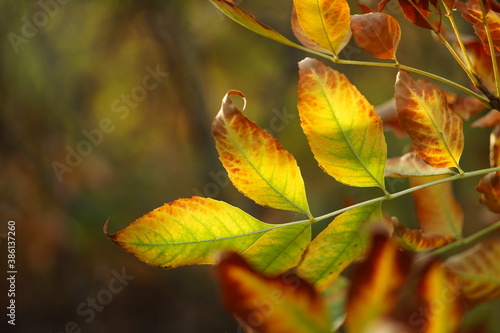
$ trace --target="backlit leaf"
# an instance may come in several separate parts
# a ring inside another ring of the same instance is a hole
[[[353,273],[346,309],[347,313],[345,325],[348,333],[357,333],[372,332],[368,329],[379,319],[381,319],[390,313],[398,300],[398,295],[409,274],[412,260],[411,253],[400,251],[397,242],[381,235],[377,235],[374,239],[372,248],[367,258]]]
[[[333,330],[336,331],[343,323],[345,319],[345,305],[347,298],[347,294],[349,289],[350,283],[349,279],[341,275],[339,275],[321,294],[326,304],[329,311],[330,316],[333,320]]]
[[[445,92],[448,104],[451,110],[460,116],[464,121],[469,120],[473,116],[485,109],[484,104],[475,97],[467,96],[460,96],[460,95],[448,92]]]
[[[420,176],[424,176],[444,174],[456,174],[453,170],[446,168],[437,168],[433,167],[421,160],[415,152],[411,152],[399,157],[387,159],[385,174],[386,172],[386,177],[401,177]]]
[[[329,54],[332,54],[332,51],[320,46],[314,42],[307,36],[302,28],[299,23],[298,20],[295,8],[294,6],[292,9],[291,24],[292,30],[295,36],[301,43],[301,44],[310,49]]]
[[[457,277],[457,282],[460,290],[466,298],[476,303],[500,298],[500,266],[497,261],[500,257],[500,238],[492,238],[494,239],[485,240],[468,250],[448,258],[445,262],[445,267]]]
[[[262,129],[243,115],[235,106],[229,96],[233,93],[244,97],[239,91],[229,91],[223,99],[221,109],[212,123],[212,132],[214,136],[219,157],[228,173],[233,184],[240,191],[258,204],[274,208],[301,212],[309,216],[310,214],[303,180],[297,163],[293,156],[288,152],[266,131]]]
[[[364,14],[351,16],[351,28],[353,36],[359,46],[378,58],[385,59],[396,59],[396,52],[401,36],[400,26],[397,20],[391,16],[384,13],[376,12],[372,12]]]
[[[382,122],[373,107],[357,89],[348,80],[344,75],[328,67],[319,61],[311,58],[307,58],[299,63],[299,83],[298,92],[299,96],[298,107],[303,130],[306,135],[313,154],[321,167],[338,181],[352,186],[367,187],[377,186],[384,189],[384,173],[387,151]]]
[[[500,112],[496,110],[492,110],[486,114],[475,121],[471,124],[471,127],[488,128],[500,125]]]
[[[460,116],[453,112],[448,105],[444,92],[436,85],[425,80],[413,81],[408,72],[400,70],[398,74],[395,89],[395,95],[397,110],[401,125],[410,136],[414,149],[420,158],[432,166],[440,168],[454,167],[459,168],[459,160],[464,146],[463,127],[463,122]]]
[[[295,0],[293,1],[299,23],[306,36],[315,43],[324,48],[330,50],[337,56],[349,40],[350,34],[350,9],[346,0]]]
[[[463,213],[461,208],[454,196],[451,182],[445,182],[440,184],[429,187],[413,192],[417,216],[419,224],[423,231],[429,234],[438,234],[444,236],[452,236],[460,239],[462,233],[463,217]],[[417,177],[410,178],[410,186],[416,186],[428,183],[435,180],[448,177],[445,175],[439,176]]]
[[[481,193],[480,202],[489,208],[493,212],[500,213],[500,178],[498,174],[494,172],[484,175],[476,189],[477,191]]]
[[[241,25],[250,30],[258,34],[283,44],[301,49],[306,49],[299,45],[291,41],[285,37],[268,26],[261,23],[253,16],[249,14],[245,11],[239,7],[230,0],[210,0],[217,8],[230,18]]]
[[[496,85],[492,59],[487,48],[480,42],[474,39],[474,41],[466,43],[466,47],[474,69],[475,73],[481,78],[481,82],[490,92],[494,92],[496,89]],[[500,56],[499,54],[496,55],[497,67],[500,63]]]
[[[366,206],[352,209],[343,213],[334,219],[310,244],[305,253],[303,258],[298,267],[298,274],[313,284],[319,290],[324,290],[332,281],[336,279],[343,270],[356,259],[365,254],[368,249],[370,241],[370,226],[373,226],[375,222],[381,221],[381,207],[380,202]]]
[[[431,29],[433,28],[429,22],[430,22],[429,14],[432,12],[429,8],[429,3],[433,2],[432,0],[398,0],[400,6],[402,10],[404,15],[409,21],[418,26],[427,29]],[[437,2],[434,0],[434,4]]]
[[[266,333],[330,333],[330,321],[325,303],[319,294],[304,280],[292,273],[287,273],[274,277],[267,277],[263,276],[252,268],[238,255],[232,253],[224,255],[217,267],[217,275],[221,285],[221,291],[223,303],[238,319],[248,331]]]
[[[408,249],[415,251],[425,251],[434,249],[442,246],[456,240],[456,238],[451,236],[446,236],[435,234],[428,234],[420,230],[411,229],[407,228],[402,225],[396,220],[394,224],[397,231],[402,240]]]
[[[424,326],[419,332],[430,333],[452,333],[457,332],[461,319],[462,311],[460,295],[450,276],[439,261],[432,260],[425,268],[421,278],[417,286],[417,290],[420,301],[417,313],[421,315]]]
[[[189,199],[180,199],[162,206],[150,212],[132,223],[123,230],[107,236],[115,243],[148,264],[168,268],[197,264],[212,264],[216,261],[213,255],[214,251],[229,250],[241,253],[262,272],[270,274],[279,273],[296,265],[300,258],[311,237],[309,223],[288,225],[276,225],[264,223],[256,219],[239,209],[224,202],[206,198],[194,197]]]
[[[483,22],[483,14],[479,0],[469,0],[465,2],[457,1],[457,8],[464,18],[468,21],[472,23],[475,32],[485,46],[485,51],[489,54],[488,40],[484,23]],[[500,51],[500,13],[496,12],[493,7],[488,6],[485,0],[484,3],[486,14],[486,19],[496,51]]]

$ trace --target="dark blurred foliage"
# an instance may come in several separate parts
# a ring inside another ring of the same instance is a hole
[[[229,184],[216,153],[209,123],[220,107],[220,100],[228,89],[241,90],[248,98],[247,115],[263,127],[268,128],[297,159],[301,166],[313,212],[318,215],[343,207],[345,199],[360,201],[382,194],[375,190],[350,189],[338,184],[319,170],[301,133],[296,108],[297,62],[307,55],[251,33],[220,14],[207,0],[187,1],[94,1],[60,0],[23,1],[5,0],[0,3],[0,35],[2,39],[0,47],[0,220],[4,234],[7,220],[16,220],[17,259],[18,277],[16,286],[17,322],[14,332],[63,332],[68,322],[74,321],[83,332],[237,332],[237,324],[222,308],[217,297],[217,287],[209,267],[188,267],[169,271],[147,266],[110,242],[102,232],[103,223],[110,217],[110,231],[115,232],[149,211],[177,198],[204,195],[227,201],[268,222],[286,221],[296,216],[256,207]],[[464,81],[464,77],[440,45],[429,56],[428,47],[435,47],[428,33],[405,24],[399,59],[404,63],[432,70],[449,78]],[[351,79],[374,105],[391,98],[396,71],[392,70],[333,65]],[[292,1],[243,0],[238,3],[266,23],[293,39],[289,22]],[[486,167],[488,134],[477,130],[469,133],[478,139],[468,141],[464,169]],[[478,208],[473,179],[460,191],[459,200],[466,205],[467,219],[475,215]],[[412,224],[411,201],[407,198],[386,204],[390,214],[398,214],[402,223]],[[123,270],[135,278],[109,299],[110,281]],[[409,141],[387,133],[391,157],[408,148]],[[89,299],[97,296],[107,302],[92,318],[77,311],[89,308]],[[347,56],[353,59],[372,59],[352,44]],[[68,159],[69,151],[81,152],[83,156]],[[2,239],[2,258],[6,258],[5,247]],[[405,182],[395,185],[394,190],[403,188]],[[150,80],[155,70],[157,80]]]

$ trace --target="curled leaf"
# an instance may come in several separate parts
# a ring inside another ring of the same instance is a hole
[[[293,156],[287,151],[266,131],[262,129],[243,115],[235,106],[229,96],[235,94],[244,97],[241,92],[229,91],[223,99],[221,109],[212,123],[212,129],[220,159],[228,173],[233,184],[244,194],[258,204],[275,208],[300,212],[310,216],[309,208],[306,196],[304,184],[298,165]]]
[[[449,258],[445,261],[445,267],[456,276],[458,285],[464,296],[475,303],[477,303],[500,298],[500,265],[498,265],[498,259],[500,256],[500,239],[496,238],[485,240],[466,251],[455,255]]]
[[[382,59],[396,59],[396,52],[401,36],[401,32],[399,24],[396,19],[391,16],[384,13],[374,12],[364,14],[351,16],[351,28],[353,36],[358,45],[376,57]]]
[[[146,263],[156,266],[171,268],[187,265],[215,264],[214,252],[225,250],[230,250],[243,253],[246,258],[255,264],[261,272],[269,274],[280,273],[296,265],[309,241],[311,236],[309,223],[290,225],[276,225],[264,223],[256,219],[239,209],[224,202],[206,198],[195,197],[188,199],[180,199],[165,205],[150,212],[132,223],[124,229],[114,234],[107,234],[107,223],[104,231],[111,240]]]
[[[446,168],[437,168],[433,167],[421,160],[415,152],[411,152],[399,157],[387,159],[385,174],[386,172],[386,177],[400,177],[421,176],[425,176],[445,174],[456,174],[453,170]]]
[[[299,85],[298,89],[299,97],[298,107],[301,120],[301,125],[306,136],[314,156],[324,170],[338,181],[353,186],[366,187],[377,186],[384,189],[384,173],[387,151],[382,122],[373,107],[359,91],[349,81],[344,75],[328,67],[319,61],[311,58],[307,58],[299,63]]]
[[[274,277],[266,277],[255,270],[241,257],[234,253],[228,253],[223,256],[217,267],[217,275],[221,285],[222,300],[227,309],[234,313],[248,331],[264,333],[331,333],[328,312],[323,299],[307,282],[298,276],[290,272]]]
[[[421,230],[418,230],[406,228],[397,221],[393,219],[396,229],[399,235],[407,248],[413,251],[425,251],[435,249],[447,244],[456,240],[456,238],[451,236],[446,236],[434,234],[430,234],[426,233]]]
[[[293,0],[294,6],[296,11],[298,22],[306,36],[312,41],[318,45],[330,51],[337,56],[344,46],[348,43],[350,35],[350,9],[347,0]]]
[[[432,166],[439,168],[459,167],[459,160],[464,147],[463,126],[462,118],[450,109],[444,92],[436,85],[425,80],[413,81],[408,72],[400,70],[398,74],[395,89],[395,96],[398,115],[402,126],[411,138],[414,149],[418,156]]]
[[[481,193],[480,200],[481,203],[489,208],[493,212],[500,213],[500,178],[497,173],[493,172],[486,175],[481,179],[479,184],[477,185],[476,190]]]

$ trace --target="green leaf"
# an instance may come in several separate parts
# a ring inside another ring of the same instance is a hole
[[[274,274],[282,272],[296,265],[311,238],[309,222],[274,225],[261,222],[239,209],[224,202],[206,198],[195,197],[188,199],[180,199],[165,205],[150,212],[132,223],[125,229],[114,234],[107,234],[112,241],[148,264],[168,268],[197,264],[215,264],[214,251],[229,250],[240,253],[260,271],[267,274]]]
[[[299,99],[298,106],[302,127],[314,155],[320,166],[330,175],[338,181],[352,186],[367,187],[377,186],[385,190],[384,172],[387,155],[387,148],[383,131],[383,123],[374,108],[356,88],[348,80],[344,75],[328,67],[319,61],[311,58],[307,58],[299,63]]]
[[[298,267],[298,274],[313,284],[319,290],[323,290],[350,264],[365,253],[369,247],[370,241],[369,226],[382,220],[381,209],[381,203],[375,203],[347,211],[337,217],[311,242],[306,251],[303,258]]]
[[[294,157],[287,151],[266,131],[262,129],[243,115],[232,102],[228,95],[237,94],[244,98],[243,93],[236,91],[229,91],[223,99],[221,108],[212,124],[212,129],[220,159],[228,173],[233,184],[244,194],[258,204],[274,208],[300,212],[311,217],[307,200],[304,184],[300,170]]]

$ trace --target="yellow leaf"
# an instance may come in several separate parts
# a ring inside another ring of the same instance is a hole
[[[432,166],[438,168],[457,167],[460,171],[459,160],[464,146],[463,127],[463,122],[460,116],[453,112],[448,105],[446,96],[442,90],[434,84],[425,80],[414,81],[406,71],[401,70],[398,74],[395,87],[395,96],[398,115],[401,125],[411,138],[414,149],[418,156]]]
[[[354,272],[351,282],[346,309],[347,313],[345,324],[348,333],[358,333],[371,332],[369,328],[392,311],[398,300],[398,294],[405,283],[409,274],[412,261],[412,257],[410,253],[400,251],[397,242],[382,235],[375,235],[372,248],[366,260]]]
[[[407,248],[413,251],[425,251],[434,249],[442,246],[456,240],[456,238],[451,236],[446,236],[435,234],[429,234],[421,230],[418,230],[406,228],[393,218],[394,223],[396,229]]]
[[[348,42],[351,35],[350,30],[350,9],[346,0],[295,0],[293,1],[299,23],[306,36],[316,44],[324,48],[332,51],[334,55],[338,55],[341,50]]]
[[[299,85],[298,89],[299,97],[298,107],[303,130],[306,135],[313,154],[321,167],[338,181],[352,186],[367,187],[377,186],[384,189],[384,173],[387,151],[382,122],[373,107],[357,89],[348,80],[344,75],[326,66],[319,61],[311,58],[307,58],[299,63]]]
[[[243,115],[235,106],[228,95],[235,94],[245,97],[238,91],[229,91],[223,99],[221,109],[212,123],[212,129],[220,159],[228,173],[233,184],[244,194],[258,204],[280,209],[296,211],[311,216],[306,196],[304,184],[297,162],[292,155],[288,152],[266,131],[262,129]]]
[[[132,223],[123,230],[107,236],[118,245],[148,264],[168,268],[173,268],[186,265],[203,264],[215,264],[214,252],[224,250],[231,250],[241,253],[259,269],[262,273],[273,274],[282,272],[298,264],[300,258],[311,237],[309,223],[292,223],[288,225],[276,225],[264,223],[256,219],[239,209],[224,202],[206,198],[195,197],[188,199],[180,199],[165,205],[150,212]],[[107,235],[107,224],[104,231]]]
[[[457,174],[452,169],[444,168],[437,168],[433,167],[421,160],[415,152],[411,152],[399,157],[391,158],[387,160],[385,174],[386,172],[386,177],[401,177],[420,176],[424,176],[446,174]]]
[[[381,220],[381,207],[380,202],[366,206],[352,209],[336,217],[309,245],[297,270],[298,274],[313,284],[319,290],[323,290],[334,280],[338,277],[340,273],[356,259],[365,254],[369,246],[370,235],[369,228],[375,222]]]
[[[415,201],[416,213],[420,227],[428,234],[438,234],[444,236],[451,236],[456,238],[460,238],[462,234],[463,218],[463,213],[461,207],[455,199],[451,182],[446,182],[412,192]],[[410,186],[418,186],[442,178],[446,178],[446,175],[442,176],[414,177],[410,178]]]
[[[491,239],[483,241],[472,248],[459,254],[452,256],[445,261],[445,267],[457,277],[457,282],[460,289],[464,296],[473,302],[477,303],[500,298],[500,266],[497,259],[500,258],[500,238]]]
[[[295,36],[301,43],[301,44],[310,49],[325,53],[330,54],[333,52],[321,46],[320,46],[314,42],[306,35],[304,31],[300,25],[298,20],[296,11],[294,6],[293,5],[292,11],[291,24],[292,30]]]
[[[240,257],[233,253],[225,254],[217,267],[217,273],[221,286],[222,300],[227,308],[236,315],[248,332],[275,333],[331,333],[330,321],[324,301],[318,293],[304,280],[292,273],[287,273],[274,277],[264,277],[252,268]]]

